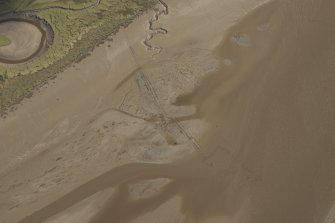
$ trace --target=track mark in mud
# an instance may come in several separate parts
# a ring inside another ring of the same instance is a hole
[[[145,96],[149,96],[150,100],[152,100],[148,102],[153,105],[155,112],[157,112],[159,116],[161,122],[160,127],[164,135],[168,134],[167,130],[169,126],[174,125],[174,128],[177,128],[182,135],[190,142],[195,150],[200,153],[204,156],[204,159],[206,157],[197,141],[192,135],[188,133],[180,122],[176,119],[169,116],[161,106],[159,98],[155,89],[150,81],[147,77],[142,70],[140,70],[137,78],[138,85],[140,89]]]
[[[176,119],[169,116],[162,107],[159,101],[159,98],[157,94],[155,89],[150,81],[147,77],[143,72],[144,71],[140,70],[138,76],[138,85],[143,94],[147,95],[151,98],[151,102],[153,105],[161,120],[161,128],[165,133],[168,126],[174,124],[175,126],[183,136],[189,140],[192,144],[194,149],[199,152],[202,153],[201,147],[200,146],[195,138],[185,130],[181,123]]]
[[[158,22],[161,15],[168,15],[169,11],[168,6],[163,0],[159,0],[160,3],[162,7],[162,9],[159,7],[155,9],[155,13],[153,17],[152,18],[148,20],[148,29],[151,33],[147,36],[143,42],[143,43],[147,48],[148,51],[155,51],[155,53],[151,56],[154,56],[158,54],[162,51],[162,47],[153,45],[149,42],[157,35],[166,35],[168,32],[168,30],[162,27],[154,28],[154,23]]]
[[[160,121],[160,127],[163,136],[170,135],[168,132],[168,126],[172,126],[178,130],[192,145],[193,149],[199,153],[203,158],[204,164],[211,166],[213,165],[208,161],[208,157],[201,147],[197,141],[183,126],[180,121],[175,118],[169,116],[164,109],[160,102],[159,97],[156,91],[151,82],[141,67],[134,49],[128,41],[129,50],[138,68],[137,75],[137,81],[138,87],[141,92],[145,98],[149,98],[147,100],[153,107],[154,111],[158,117]],[[170,139],[166,141],[172,141]]]

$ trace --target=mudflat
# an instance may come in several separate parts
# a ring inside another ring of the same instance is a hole
[[[39,94],[26,101],[0,123],[1,153],[0,159],[1,179],[0,219],[6,222],[34,223],[39,222],[88,222],[92,223],[123,222],[145,223],[149,222],[260,223],[332,223],[335,219],[335,107],[334,44],[335,31],[332,16],[335,6],[333,1],[300,0],[294,1],[224,1],[220,0],[200,1],[184,1],[170,0],[159,5],[113,37],[114,41],[98,47],[91,56],[59,75],[54,84],[43,88]]]

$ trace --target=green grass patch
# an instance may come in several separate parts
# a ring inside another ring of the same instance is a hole
[[[0,47],[6,46],[12,43],[11,42],[11,41],[7,36],[3,35],[0,34]]]

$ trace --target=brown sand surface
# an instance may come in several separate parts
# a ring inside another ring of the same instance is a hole
[[[333,223],[335,219],[335,102],[334,49],[335,25],[332,18],[335,4],[332,0],[318,1],[314,0],[276,1],[262,5],[265,1],[247,1],[198,0],[186,1],[167,0],[170,14],[161,16],[155,25],[168,29],[167,35],[157,35],[149,41],[151,46],[159,46],[160,52],[146,51],[143,42],[151,32],[145,28],[152,13],[144,15],[127,28],[114,37],[114,41],[96,49],[90,57],[60,75],[54,84],[41,90],[40,94],[27,101],[0,123],[1,152],[0,219],[5,222],[76,222],[71,218],[90,223],[124,222],[243,223]]]

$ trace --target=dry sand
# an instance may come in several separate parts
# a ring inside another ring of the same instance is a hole
[[[251,0],[235,1],[230,0],[186,1],[168,0],[169,15],[161,14],[154,26],[169,30],[167,34],[156,36],[149,41],[154,50],[149,50],[143,43],[152,32],[148,24],[155,12],[143,15],[129,27],[115,35],[113,40],[96,49],[90,57],[59,75],[54,83],[44,88],[31,99],[27,100],[5,119],[0,121],[0,168],[1,172],[0,199],[0,222],[46,222],[88,222],[92,223],[123,222],[243,223],[333,223],[335,214],[335,108],[334,45],[335,31],[332,16],[335,6],[332,0],[271,1]]]

